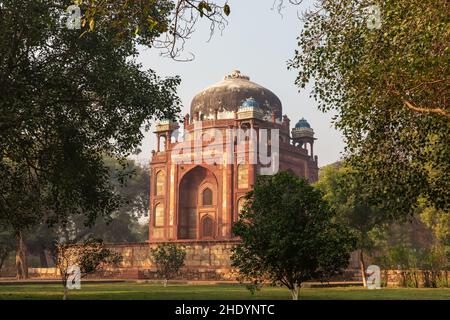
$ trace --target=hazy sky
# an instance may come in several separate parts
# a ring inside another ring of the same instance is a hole
[[[319,166],[331,163],[339,159],[344,146],[340,133],[332,127],[331,114],[325,114],[317,110],[316,103],[309,95],[309,90],[303,90],[299,92],[294,83],[296,76],[295,70],[287,71],[287,60],[292,58],[297,45],[297,37],[302,27],[302,23],[297,17],[297,9],[303,10],[306,6],[294,7],[289,5],[282,11],[283,17],[276,10],[272,10],[273,0],[229,0],[232,12],[228,18],[229,23],[222,34],[216,33],[208,43],[209,25],[205,19],[199,23],[193,36],[186,44],[185,51],[195,53],[195,60],[188,62],[176,62],[168,58],[160,57],[159,52],[153,49],[141,50],[139,60],[145,69],[150,68],[154,70],[161,76],[179,75],[182,81],[178,93],[183,105],[182,114],[189,112],[190,103],[195,94],[209,85],[222,80],[223,76],[235,69],[240,70],[244,74],[250,76],[251,80],[273,91],[281,100],[283,107],[283,114],[287,114],[293,126],[302,116],[308,120],[315,132],[316,138],[314,149],[319,159]],[[151,149],[155,149],[155,141],[153,133],[147,132],[142,143],[142,153],[136,157],[139,162],[149,161],[151,153]]]

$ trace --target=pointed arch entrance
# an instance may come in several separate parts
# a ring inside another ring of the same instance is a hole
[[[216,224],[218,196],[218,185],[217,180],[213,173],[208,169],[201,166],[197,166],[184,175],[180,181],[179,192],[177,234],[177,239],[188,239],[215,238],[216,234],[215,226]],[[209,217],[205,224],[203,217]],[[207,227],[207,231],[202,229]]]

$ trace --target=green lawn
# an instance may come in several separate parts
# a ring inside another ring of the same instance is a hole
[[[253,295],[244,287],[237,285],[170,285],[165,288],[161,285],[132,283],[117,283],[103,284],[82,284],[81,290],[70,290],[69,299],[150,299],[205,299],[209,300],[232,299],[290,299],[290,292],[284,288],[267,287]],[[319,300],[326,299],[442,299],[450,300],[450,289],[395,289],[391,288],[378,290],[365,290],[359,287],[341,287],[337,288],[303,288],[300,294],[302,299],[315,299]],[[32,284],[30,285],[0,285],[0,299],[62,299],[62,286],[55,284]]]

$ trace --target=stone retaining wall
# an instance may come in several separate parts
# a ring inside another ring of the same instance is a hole
[[[381,274],[382,278],[382,282],[384,286],[405,287],[417,287],[415,288],[424,287],[434,288],[439,287],[450,287],[450,271],[444,270],[426,270],[412,269],[410,270],[382,270]]]
[[[239,242],[235,240],[226,241],[176,241],[179,245],[184,247],[186,251],[185,265],[176,279],[189,281],[202,280],[218,281],[235,280],[236,274],[230,264],[231,249]],[[107,244],[107,247],[123,255],[123,260],[119,266],[107,269],[87,277],[89,278],[132,279],[158,279],[155,267],[151,260],[150,248],[156,248],[159,242],[149,243]],[[450,271],[412,270],[381,270],[382,282],[384,286],[435,287],[450,286]],[[361,281],[359,269],[352,268],[355,258],[353,254],[348,268],[345,273],[330,280],[331,281]],[[50,279],[59,277],[57,268],[29,268],[30,277],[35,278]]]
[[[55,268],[28,268],[29,277],[31,278],[35,278],[50,279],[57,278],[61,275],[59,269]]]
[[[234,280],[234,274],[230,264],[230,260],[231,250],[238,241],[232,240],[229,241],[179,241],[176,243],[185,248],[186,254],[185,266],[180,271],[179,279],[188,280]],[[139,243],[135,244],[109,244],[106,246],[122,255],[123,260],[119,267],[107,269],[96,275],[103,277],[140,279],[156,279],[156,269],[151,260],[150,248],[156,248],[159,243]]]

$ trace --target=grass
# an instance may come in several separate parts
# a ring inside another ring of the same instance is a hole
[[[161,285],[140,283],[109,283],[93,284],[82,284],[81,290],[70,290],[68,299],[109,300],[132,300],[136,299],[145,300],[159,300],[172,299],[176,300],[193,299],[219,300],[228,299],[254,299],[258,300],[271,299],[291,299],[289,291],[285,288],[271,287],[264,288],[253,296],[244,286],[234,285],[170,285],[165,288]],[[431,299],[450,300],[450,289],[432,289],[422,288],[418,289],[408,288],[389,288],[378,290],[369,290],[358,287],[339,287],[335,288],[303,288],[300,293],[301,299],[310,300],[325,300],[330,299],[345,300],[400,299],[404,300],[415,299]],[[25,284],[20,285],[0,285],[0,299],[49,299],[60,300],[62,296],[62,286],[57,284]]]

